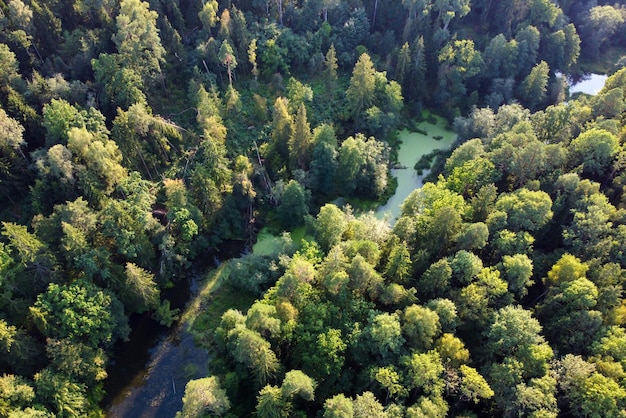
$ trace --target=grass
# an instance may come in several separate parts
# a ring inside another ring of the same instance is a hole
[[[237,309],[244,312],[250,307],[256,298],[255,296],[234,288],[228,284],[229,262],[224,262],[217,268],[209,272],[200,285],[199,293],[192,300],[183,314],[181,320],[186,323],[189,331],[193,334],[196,341],[199,345],[207,347],[211,345],[211,333],[219,324],[223,313],[230,309]]]
[[[275,247],[280,244],[280,237],[273,234],[269,229],[264,227],[262,228],[257,236],[257,240],[253,247],[253,252],[258,255],[265,256],[273,255]]]
[[[290,234],[293,242],[296,246],[297,249],[301,248],[302,242],[302,241],[306,239],[310,240],[313,238],[311,237],[306,235],[306,227],[307,226],[303,225],[293,229]]]

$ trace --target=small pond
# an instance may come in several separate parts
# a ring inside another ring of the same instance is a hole
[[[569,88],[570,95],[574,95],[576,93],[584,93],[590,95],[596,95],[603,87],[608,77],[607,75],[597,74],[590,74],[583,76],[583,78],[573,83]]]
[[[437,149],[443,149],[450,148],[456,137],[455,133],[445,129],[445,121],[437,117],[437,123],[422,122],[418,125],[418,129],[427,134],[402,130],[399,135],[401,143],[398,153],[399,167],[391,170],[392,175],[398,179],[398,185],[395,193],[385,204],[380,206],[376,211],[377,216],[381,218],[387,216],[392,225],[400,214],[400,206],[412,191],[422,186],[422,181],[429,171],[425,169],[422,175],[418,175],[414,167],[421,157]]]

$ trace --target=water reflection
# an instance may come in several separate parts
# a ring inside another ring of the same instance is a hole
[[[147,418],[172,417],[182,409],[182,398],[186,383],[191,379],[199,378],[207,375],[208,354],[206,350],[198,348],[194,344],[192,335],[185,331],[182,325],[174,333],[164,337],[151,351],[150,359],[147,369],[142,369],[112,402],[107,412],[107,417],[116,418]],[[204,364],[204,368],[197,366]]]
[[[398,153],[399,165],[403,168],[392,169],[391,174],[398,179],[398,185],[395,194],[383,205],[378,208],[376,212],[377,216],[381,218],[388,215],[392,225],[400,214],[400,206],[412,191],[422,186],[422,180],[428,174],[428,170],[424,170],[423,175],[418,175],[414,169],[415,165],[423,155],[427,154],[437,149],[445,149],[450,147],[456,137],[455,133],[445,129],[445,123],[442,119],[438,119],[437,125],[427,122],[423,122],[418,126],[419,130],[427,133],[410,132],[406,130],[401,131],[399,135],[401,143]]]
[[[600,74],[589,74],[584,76],[581,80],[574,82],[569,88],[570,95],[577,93],[583,93],[591,95],[595,95],[603,88],[608,76]]]

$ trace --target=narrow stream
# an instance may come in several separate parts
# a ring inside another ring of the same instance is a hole
[[[187,324],[183,322],[177,323],[171,328],[160,326],[148,314],[132,317],[130,326],[132,330],[128,341],[117,345],[114,351],[114,359],[107,369],[109,375],[105,383],[106,396],[103,403],[107,418],[171,418],[182,409],[182,399],[186,385],[189,380],[205,377],[208,373],[209,354],[207,350],[195,345],[193,337],[187,330]],[[179,308],[182,312],[198,293],[198,286],[204,272],[211,268],[209,264],[197,268],[198,273],[190,273],[189,279],[178,282],[174,288],[163,291],[163,296],[170,301],[172,308]],[[228,240],[222,244],[216,257],[208,255],[208,259],[218,261],[240,256],[246,247],[244,241]]]
[[[192,335],[186,331],[186,323],[176,323],[171,330],[157,324],[146,314],[133,320],[129,341],[116,347],[115,358],[119,359],[109,367],[109,377],[107,381],[107,392],[111,392],[106,413],[108,418],[143,418],[172,417],[182,409],[182,398],[186,384],[189,380],[206,376],[209,357],[207,350],[197,347],[194,343]],[[194,279],[184,284],[192,291],[180,288],[178,293],[193,297]]]

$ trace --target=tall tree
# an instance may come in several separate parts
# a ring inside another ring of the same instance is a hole
[[[138,72],[146,82],[153,82],[157,76],[161,76],[161,66],[165,61],[165,50],[162,45],[156,22],[158,17],[156,12],[149,9],[149,4],[140,0],[123,0],[120,4],[120,11],[116,19],[116,33],[111,37],[117,48],[120,65],[125,68],[129,68]]]
[[[545,61],[542,61],[534,66],[529,75],[524,80],[520,86],[519,93],[521,97],[526,103],[530,109],[535,110],[542,104],[543,104],[547,96],[547,86],[549,78],[549,73],[550,69],[548,65]]]
[[[325,61],[324,76],[326,83],[327,93],[330,94],[334,91],[337,79],[337,71],[338,67],[335,47],[332,43],[325,56]]]
[[[197,14],[203,26],[203,29],[211,35],[212,33],[212,28],[216,25],[219,20],[217,14],[219,6],[217,0],[209,0],[204,3],[201,11]]]
[[[225,39],[222,43],[218,52],[218,56],[222,64],[227,67],[227,70],[229,81],[230,86],[232,86],[233,74],[234,69],[236,68],[238,64],[235,55],[231,46],[229,42]]]
[[[350,82],[346,95],[352,116],[355,120],[363,118],[363,112],[373,104],[375,93],[375,77],[376,71],[370,57],[367,53],[363,53],[355,65],[352,74]]]
[[[311,156],[312,136],[309,123],[307,119],[307,114],[305,104],[301,103],[295,119],[293,131],[289,139],[289,154],[292,168],[298,168],[306,171],[308,168]]]

